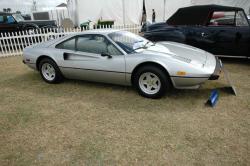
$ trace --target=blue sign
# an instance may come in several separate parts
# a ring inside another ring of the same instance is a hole
[[[211,93],[211,94],[208,101],[207,100],[207,104],[213,107],[217,104],[219,96],[218,90],[213,90]]]

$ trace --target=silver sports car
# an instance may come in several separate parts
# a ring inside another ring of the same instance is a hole
[[[133,85],[141,95],[150,98],[159,98],[173,87],[179,89],[186,89],[197,88],[203,83],[208,80],[219,79],[220,65],[219,60],[213,55],[204,51],[187,45],[171,42],[165,42],[153,43],[139,36],[129,32],[116,30],[96,30],[94,31],[88,31],[67,36],[25,48],[24,53],[23,62],[32,68],[39,71],[43,79],[49,83],[60,83],[64,78],[73,79],[78,79],[90,81],[124,85],[128,86]]]

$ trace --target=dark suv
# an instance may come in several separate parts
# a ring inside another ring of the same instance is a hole
[[[54,20],[36,21],[27,21],[20,15],[22,14],[16,14],[0,12],[0,33],[12,32],[16,32],[26,30],[31,32],[35,30],[33,29],[46,28],[57,28],[56,24]]]

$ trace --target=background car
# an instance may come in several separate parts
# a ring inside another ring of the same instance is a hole
[[[32,21],[28,20],[28,21],[23,18],[21,14],[16,14],[0,12],[0,33],[14,32],[23,31],[27,31],[30,33],[34,33],[35,28],[36,29],[45,28],[57,28],[57,26],[54,20],[50,20]]]
[[[77,34],[71,35],[47,42],[26,48],[24,51],[24,58],[23,62],[32,68],[39,71],[43,79],[49,83],[59,83],[63,78],[76,79],[131,86],[132,85],[137,88],[138,92],[143,96],[151,98],[159,98],[173,87],[181,89],[189,88],[197,88],[203,83],[209,79],[218,79],[220,67],[217,59],[211,54],[202,50],[189,46],[177,43],[169,42],[157,43],[155,44],[139,36],[129,32],[113,30],[102,30],[98,31],[88,31]]]
[[[230,7],[214,5],[205,5],[203,6],[193,6],[179,9],[173,16],[168,19],[166,23],[161,23],[149,25],[148,26],[144,25],[142,32],[144,32],[144,37],[152,41],[173,41],[183,43],[197,47],[207,51],[216,55],[225,56],[250,58],[250,29],[248,20],[244,11],[242,8]]]

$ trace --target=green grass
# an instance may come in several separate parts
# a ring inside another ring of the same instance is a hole
[[[248,165],[250,161],[250,69],[249,62],[230,60],[224,61],[238,92],[237,97],[231,95],[221,89],[219,102],[214,109],[204,105],[212,89],[226,87],[226,82],[224,77],[217,81],[209,81],[198,90],[174,90],[163,98],[159,100],[152,100],[141,97],[132,88],[70,80],[58,85],[49,85],[42,81],[39,74],[21,63],[21,57],[0,58],[0,165],[123,165]]]

